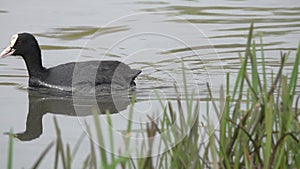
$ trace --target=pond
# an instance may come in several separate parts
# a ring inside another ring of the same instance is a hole
[[[266,54],[266,64],[269,72],[278,70],[280,58],[280,51],[286,52],[291,50],[291,57],[286,70],[287,74],[292,66],[292,62],[300,37],[300,5],[298,0],[288,0],[283,2],[278,0],[256,1],[246,0],[242,1],[228,0],[206,1],[146,1],[142,0],[128,1],[115,0],[102,2],[94,0],[87,3],[79,0],[71,2],[54,0],[45,2],[34,0],[20,2],[4,1],[0,2],[1,37],[0,46],[1,50],[7,46],[12,35],[19,32],[29,32],[34,34],[38,40],[42,50],[43,62],[46,68],[73,61],[98,60],[118,60],[128,64],[132,67],[143,71],[136,81],[136,97],[133,116],[134,128],[139,129],[140,125],[149,122],[149,116],[159,119],[163,111],[158,96],[166,104],[165,99],[175,100],[178,95],[183,95],[185,91],[182,71],[184,66],[187,92],[195,91],[195,98],[203,99],[207,97],[207,82],[217,97],[220,86],[225,83],[225,74],[230,71],[232,80],[238,71],[240,60],[238,56],[239,52],[244,53],[250,23],[254,22],[256,44],[260,43],[258,36],[262,35]],[[0,105],[1,109],[0,132],[0,149],[1,155],[0,168],[6,168],[8,144],[8,135],[2,134],[12,130],[19,135],[19,140],[14,139],[14,168],[31,167],[45,147],[56,138],[53,116],[55,116],[59,124],[64,142],[73,147],[81,136],[86,134],[85,123],[93,126],[92,110],[94,105],[100,105],[100,109],[109,109],[112,113],[113,130],[117,133],[126,130],[127,126],[132,95],[107,97],[94,101],[46,96],[27,91],[28,83],[28,77],[25,65],[21,57],[9,57],[0,61]],[[81,166],[88,153],[84,150],[90,146],[88,137],[84,138],[73,166]],[[47,156],[41,167],[46,168],[53,165],[54,156]],[[105,115],[99,115],[100,120],[105,121]],[[74,102],[79,108],[73,109]],[[104,126],[104,135],[108,135]],[[49,152],[54,155],[54,148]],[[299,85],[296,92],[300,94]],[[177,86],[178,94],[174,91]],[[176,108],[176,102],[172,102]]]

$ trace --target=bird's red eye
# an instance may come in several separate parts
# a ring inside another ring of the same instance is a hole
[[[22,43],[22,41],[18,40],[17,43],[17,45],[21,45]]]

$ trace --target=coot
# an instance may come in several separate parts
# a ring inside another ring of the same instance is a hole
[[[129,88],[135,86],[134,80],[141,72],[141,70],[132,69],[127,65],[118,61],[97,61],[75,62],[68,63],[49,68],[46,68],[42,66],[41,51],[36,38],[32,34],[26,33],[22,33],[13,35],[9,46],[0,53],[0,59],[10,55],[21,55],[26,64],[29,76],[29,86],[35,88],[48,88],[73,91],[79,88],[83,89],[97,88],[98,92],[104,88],[109,89],[114,88]]]

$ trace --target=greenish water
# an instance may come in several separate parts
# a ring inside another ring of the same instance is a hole
[[[300,39],[300,4],[297,0],[283,1],[270,1],[256,2],[250,0],[240,1],[228,1],[224,0],[204,2],[200,1],[125,1],[117,0],[104,2],[92,1],[88,3],[81,1],[56,1],[42,2],[34,0],[24,2],[0,2],[0,18],[1,22],[0,45],[1,50],[7,46],[12,35],[19,32],[32,32],[37,38],[43,51],[43,64],[48,67],[72,61],[95,60],[120,60],[135,68],[142,69],[143,73],[137,80],[137,102],[135,120],[136,128],[147,122],[147,114],[161,111],[154,91],[158,92],[161,98],[176,98],[174,84],[179,87],[179,92],[183,93],[181,69],[181,59],[183,59],[187,69],[188,87],[189,91],[196,90],[196,98],[203,98],[207,97],[206,83],[210,83],[216,93],[225,80],[224,74],[231,71],[233,80],[239,68],[239,61],[238,52],[244,53],[248,29],[251,22],[255,23],[256,44],[259,44],[259,35],[263,36],[264,47],[266,52],[266,57],[265,61],[269,75],[278,70],[280,58],[280,51],[286,52],[291,50],[291,57],[295,56],[295,51]],[[84,131],[82,125],[83,121],[93,121],[90,116],[77,117],[62,108],[67,109],[68,101],[62,102],[57,98],[42,97],[33,99],[26,91],[28,76],[23,60],[19,57],[11,57],[1,60],[0,65],[1,118],[0,123],[0,149],[1,155],[0,168],[5,168],[8,145],[8,136],[1,133],[7,132],[12,128],[15,134],[25,131],[26,124],[33,107],[42,104],[47,105],[41,114],[43,132],[39,137],[29,141],[15,141],[14,150],[15,168],[29,168],[49,142],[55,139],[55,134],[52,117],[56,113],[65,141],[73,145]],[[116,106],[120,113],[112,115],[115,131],[123,131],[126,127],[128,115],[127,99],[124,103],[119,101]],[[86,156],[84,149],[88,146],[89,141],[86,137],[79,152],[83,155],[78,156],[78,165],[81,166],[81,162]],[[50,155],[42,165],[50,167],[54,160]],[[291,68],[287,67],[284,71],[287,75]],[[292,58],[287,64],[292,67]],[[296,93],[300,95],[300,85]],[[32,104],[29,100],[35,100],[36,104]],[[158,112],[158,120],[160,116]]]

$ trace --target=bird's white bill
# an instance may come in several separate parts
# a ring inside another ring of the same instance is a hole
[[[0,57],[0,58],[4,58],[13,54],[15,50],[11,47],[9,46],[1,52]]]
[[[15,44],[18,38],[18,35],[16,34],[14,35],[13,35],[11,39],[10,44],[7,48],[2,51],[0,55],[0,58],[4,58],[13,54],[15,50],[14,51],[13,47]]]

